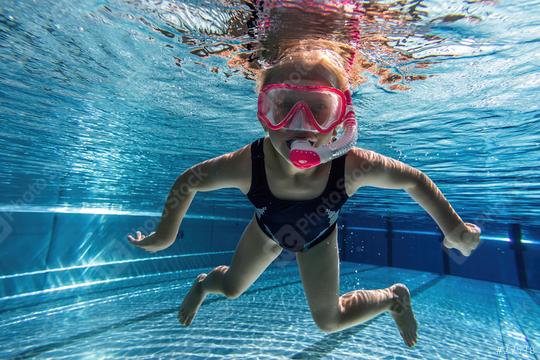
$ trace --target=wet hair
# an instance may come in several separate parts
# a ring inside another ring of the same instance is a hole
[[[300,80],[306,73],[315,71],[326,72],[332,75],[332,86],[342,90],[349,88],[349,82],[344,68],[330,59],[328,54],[324,53],[316,53],[303,51],[289,56],[285,59],[277,64],[269,68],[262,71],[256,82],[256,92],[259,92],[262,87],[267,84],[272,82],[276,75],[281,74],[283,70],[284,65],[292,65],[289,75],[289,80]]]
[[[337,78],[334,87],[344,90],[348,88],[356,82],[350,76],[354,60],[354,53],[351,48],[343,44],[325,40],[299,40],[283,45],[278,49],[268,50],[263,50],[261,55],[267,65],[261,68],[256,77],[256,84],[255,89],[257,93],[265,85],[278,73],[285,64],[293,64],[298,72],[296,75],[301,77],[302,71],[310,70],[319,66],[328,71]]]

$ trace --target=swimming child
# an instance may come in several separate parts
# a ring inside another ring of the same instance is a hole
[[[403,189],[430,214],[445,235],[444,245],[448,248],[456,248],[467,256],[479,245],[480,229],[472,224],[464,223],[429,177],[417,169],[375,152],[356,147],[356,123],[346,71],[335,53],[324,49],[298,49],[291,51],[273,66],[264,71],[259,79],[258,118],[267,135],[235,151],[194,165],[178,177],[168,196],[160,223],[155,232],[146,237],[138,231],[135,237],[129,236],[130,243],[150,252],[166,249],[175,241],[181,222],[197,192],[237,187],[255,205],[255,212],[240,239],[230,265],[220,265],[210,272],[198,275],[179,309],[178,318],[182,325],[190,325],[207,294],[221,294],[231,299],[239,297],[279,255],[283,248],[294,251],[309,307],[315,323],[324,332],[339,331],[364,322],[384,312],[392,316],[405,343],[413,347],[417,340],[417,322],[413,312],[409,290],[404,284],[398,283],[383,289],[353,291],[339,296],[339,265],[336,222],[340,208],[360,187],[369,186],[391,189]]]

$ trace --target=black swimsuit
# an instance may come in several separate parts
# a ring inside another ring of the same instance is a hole
[[[256,220],[262,231],[284,248],[296,252],[303,252],[314,246],[325,239],[335,228],[340,208],[348,199],[345,187],[344,175],[346,155],[334,159],[331,164],[331,169],[326,187],[322,194],[314,199],[304,200],[287,200],[276,198],[271,192],[268,185],[265,168],[263,147],[264,137],[251,143],[252,173],[251,187],[247,194],[248,198],[255,207]]]

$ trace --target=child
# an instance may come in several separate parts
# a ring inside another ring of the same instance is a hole
[[[208,293],[222,294],[229,298],[236,298],[249,288],[285,247],[295,252],[307,300],[315,323],[324,332],[340,331],[366,321],[383,312],[390,312],[405,343],[413,347],[417,340],[417,324],[412,310],[409,289],[400,282],[382,290],[358,290],[339,296],[339,265],[336,223],[339,209],[360,187],[371,186],[404,190],[430,214],[446,235],[444,246],[458,249],[466,256],[479,245],[480,228],[462,221],[433,182],[422,172],[401,162],[374,152],[356,147],[356,126],[346,71],[336,54],[327,49],[299,49],[291,50],[276,64],[262,73],[260,83],[258,116],[267,136],[230,153],[197,164],[178,177],[167,199],[161,221],[155,232],[146,237],[138,231],[136,238],[129,236],[130,243],[150,252],[155,252],[169,247],[175,240],[182,220],[196,192],[235,187],[243,192],[256,207],[254,216],[246,228],[238,244],[230,266],[218,266],[208,274],[203,273],[198,276],[180,307],[177,319],[184,325],[189,326]]]

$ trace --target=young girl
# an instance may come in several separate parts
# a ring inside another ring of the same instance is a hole
[[[422,172],[401,162],[374,152],[356,147],[356,125],[346,71],[334,52],[324,49],[308,50],[300,48],[289,52],[276,64],[262,73],[259,82],[258,118],[268,135],[231,153],[197,164],[179,176],[168,196],[160,223],[155,232],[146,237],[139,232],[128,240],[133,244],[152,253],[165,249],[175,241],[181,222],[196,192],[236,187],[256,206],[255,213],[240,239],[230,266],[218,266],[208,274],[203,273],[198,276],[180,307],[178,317],[181,324],[190,325],[207,294],[222,294],[229,298],[237,298],[249,287],[285,248],[295,252],[306,297],[315,323],[324,332],[340,331],[366,321],[383,312],[390,312],[405,343],[413,347],[417,340],[417,325],[411,305],[411,297],[407,286],[398,283],[384,289],[353,291],[339,296],[339,265],[336,222],[340,208],[360,187],[369,186],[404,190],[432,216],[446,236],[444,246],[458,249],[466,256],[479,245],[480,228],[463,222],[433,182]]]

